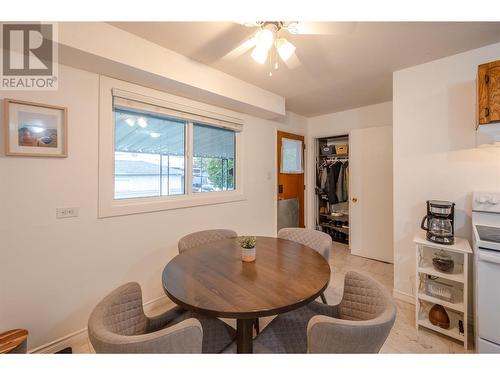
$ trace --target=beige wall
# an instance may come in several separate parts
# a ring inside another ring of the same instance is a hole
[[[244,115],[245,173],[248,182],[245,190],[247,201],[101,219],[97,219],[98,165],[98,75],[60,65],[59,90],[55,92],[0,92],[0,98],[8,97],[68,107],[69,155],[67,159],[7,157],[0,151],[0,331],[18,327],[27,328],[30,332],[29,347],[33,348],[74,332],[85,327],[91,309],[108,291],[122,283],[133,280],[138,281],[143,288],[145,302],[163,295],[160,277],[163,267],[177,252],[177,240],[185,234],[202,229],[217,228],[232,228],[241,234],[276,235],[276,166],[276,128],[306,134],[306,118],[290,113],[279,123]],[[80,207],[79,218],[55,219],[56,207]]]
[[[476,148],[475,116],[476,96],[475,79],[478,65],[490,61],[500,59],[500,43],[488,46],[396,72],[393,81],[393,97],[394,195],[395,291],[408,295],[414,295],[415,271],[415,252],[412,240],[415,233],[420,232],[420,222],[426,211],[425,202],[429,199],[449,200],[456,203],[456,234],[471,240],[471,193],[476,190],[500,190],[500,148]]]

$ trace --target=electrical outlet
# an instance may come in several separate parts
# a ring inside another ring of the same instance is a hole
[[[57,208],[56,211],[56,218],[61,219],[61,218],[78,217],[78,211],[79,211],[77,207],[72,207],[68,208]]]

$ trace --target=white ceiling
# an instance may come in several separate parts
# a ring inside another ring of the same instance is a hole
[[[120,22],[113,25],[207,65],[285,97],[287,110],[309,117],[392,100],[392,72],[408,67],[500,41],[500,22],[491,23],[481,22],[379,22],[333,23],[327,24],[334,32],[329,35],[285,35],[297,47],[296,54],[303,65],[291,70],[283,64],[269,77],[269,66],[258,65],[250,58],[250,51],[236,58],[230,58],[225,55],[253,35],[257,29],[230,22]]]

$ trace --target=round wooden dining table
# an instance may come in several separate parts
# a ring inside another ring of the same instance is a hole
[[[330,278],[330,268],[328,262],[316,251],[306,246],[287,240],[268,237],[257,237],[256,260],[249,263],[241,261],[241,250],[237,238],[221,240],[197,246],[174,257],[165,267],[162,276],[164,291],[172,301],[185,309],[213,317],[232,318],[237,319],[237,353],[252,353],[253,323],[256,318],[274,315],[296,309],[314,300],[327,288]]]

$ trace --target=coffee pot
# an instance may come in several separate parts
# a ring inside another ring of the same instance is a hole
[[[427,231],[426,236],[427,240],[438,243],[450,245],[454,243],[454,203],[449,201],[427,200],[427,215],[422,219],[421,228]]]

